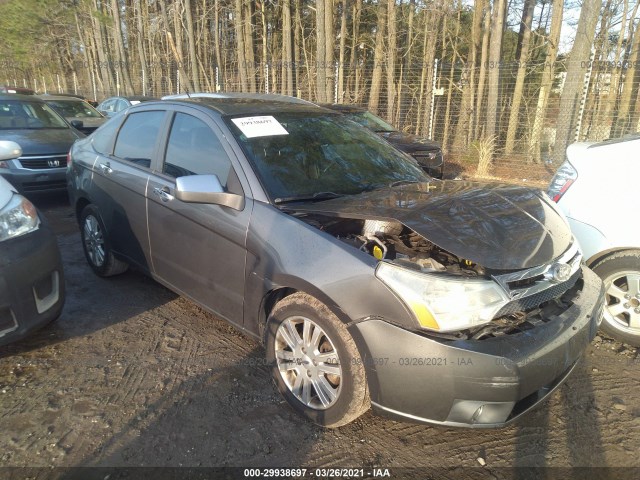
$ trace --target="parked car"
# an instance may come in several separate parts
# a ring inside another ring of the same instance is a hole
[[[38,97],[13,94],[4,95],[0,93],[0,140],[14,141],[22,147],[23,154],[19,158],[0,162],[0,174],[22,193],[58,190],[64,191],[66,187],[65,175],[67,154],[73,142],[85,136],[73,127],[54,110]]]
[[[107,117],[112,117],[121,111],[133,105],[136,105],[143,102],[158,100],[157,98],[145,96],[137,96],[121,97],[117,96],[108,98],[99,104],[96,108],[100,113]]]
[[[60,254],[55,236],[45,220],[30,201],[18,193],[9,182],[0,177],[0,346],[21,338],[56,319],[60,316],[65,298],[64,277]],[[21,156],[21,148],[14,142],[0,141],[0,161],[8,161]]]
[[[636,347],[640,347],[640,228],[636,227],[637,179],[640,174],[640,163],[637,159],[640,148],[640,133],[623,138],[596,143],[574,143],[567,149],[566,160],[560,167],[551,182],[548,193],[566,215],[571,227],[583,250],[587,264],[603,279],[606,291],[606,306],[602,330],[613,337]]]
[[[428,174],[436,178],[442,179],[444,172],[444,158],[442,150],[439,144],[429,139],[408,133],[398,131],[397,129],[382,119],[373,114],[364,108],[346,104],[327,104],[322,106],[342,113],[352,120],[375,132],[400,150],[413,156]]]
[[[35,95],[36,93],[34,90],[27,88],[12,86],[0,86],[0,94],[12,94],[31,95]]]
[[[508,424],[548,396],[567,377],[596,332],[603,307],[602,281],[581,263],[582,256],[562,214],[542,191],[527,188],[432,179],[413,160],[367,129],[327,109],[301,103],[229,95],[166,100],[133,106],[72,147],[68,172],[69,195],[78,218],[86,259],[96,275],[109,276],[124,272],[130,264],[265,343],[267,360],[276,386],[293,408],[317,424],[333,427],[350,422],[372,406],[376,412],[400,419],[452,426],[493,427]]]
[[[90,134],[108,119],[95,109],[95,108],[85,101],[74,96],[60,95],[41,95],[40,98],[64,117],[75,128],[86,134]]]

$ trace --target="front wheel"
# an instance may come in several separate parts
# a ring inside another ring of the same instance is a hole
[[[80,228],[83,247],[86,259],[93,271],[98,275],[102,277],[106,277],[122,273],[128,269],[128,264],[117,259],[112,253],[109,240],[105,229],[97,208],[92,205],[88,205],[83,209],[80,219]]]
[[[620,341],[636,347],[640,347],[640,251],[624,251],[607,256],[592,267],[594,272],[602,278],[604,284],[606,296],[606,304],[603,321],[601,327],[603,331]]]
[[[356,419],[368,409],[370,404],[363,364],[355,343],[343,323],[323,304],[315,298],[303,293],[296,293],[283,299],[276,305],[268,319],[266,334],[267,359],[272,367],[272,375],[277,388],[295,410],[315,423],[330,428],[344,425]]]

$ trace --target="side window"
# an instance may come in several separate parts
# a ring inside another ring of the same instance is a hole
[[[92,142],[93,148],[99,153],[105,155],[111,154],[109,147],[112,146],[112,140],[122,122],[116,119],[105,123],[99,127],[93,135]]]
[[[231,162],[217,136],[204,122],[190,115],[176,112],[173,122],[167,146],[165,159],[163,167],[163,173],[175,177],[202,174],[216,174],[225,189],[231,168]]]
[[[160,128],[165,115],[165,111],[145,111],[131,114],[127,117],[124,124],[121,128],[117,138],[114,150],[114,155],[119,158],[132,162],[144,167],[149,168]]]
[[[115,101],[113,100],[107,100],[100,106],[101,110],[108,112],[113,112],[113,108]]]
[[[118,99],[115,105],[114,111],[117,112],[119,112],[123,110],[128,107],[128,103],[124,100],[122,99]]]

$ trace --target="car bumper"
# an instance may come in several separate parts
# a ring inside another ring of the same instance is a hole
[[[66,190],[66,167],[61,168],[37,170],[16,169],[0,170],[0,174],[16,188],[21,193],[29,193]]]
[[[435,340],[403,329],[378,319],[362,321],[351,326],[350,330],[359,347],[367,375],[373,408],[376,413],[406,421],[454,426],[482,428],[505,426],[541,402],[566,379],[595,335],[601,320],[604,300],[602,282],[594,273],[584,268],[581,291],[574,297],[572,305],[559,315],[545,323],[525,332],[480,340],[454,341]]]
[[[62,310],[65,296],[63,271],[60,254],[55,236],[44,220],[36,231],[16,238],[3,241],[0,246],[0,346],[21,338],[57,318]]]

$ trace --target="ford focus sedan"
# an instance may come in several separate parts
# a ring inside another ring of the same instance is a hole
[[[78,218],[87,264],[100,276],[116,275],[133,266],[264,343],[275,386],[295,410],[319,425],[335,427],[352,421],[372,406],[375,412],[403,420],[452,426],[493,427],[506,425],[546,398],[569,375],[597,330],[603,310],[603,283],[581,263],[581,253],[563,217],[543,192],[521,187],[434,180],[411,157],[399,151],[372,132],[334,111],[285,99],[229,95],[150,102],[132,107],[72,147],[67,173],[69,192]]]

